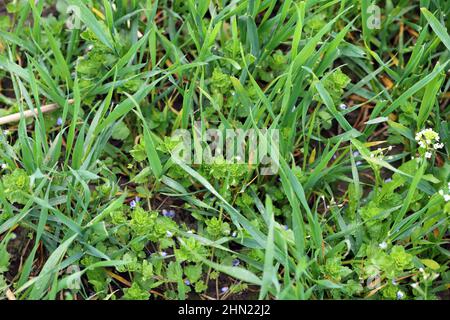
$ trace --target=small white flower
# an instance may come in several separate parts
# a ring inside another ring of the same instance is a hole
[[[342,110],[346,110],[347,109],[347,105],[343,104],[340,104],[339,108]]]
[[[447,203],[448,202],[450,201],[450,195],[448,194],[446,195],[444,195],[444,199]]]
[[[397,299],[399,300],[403,299],[404,295],[405,294],[401,291],[398,291],[396,297],[397,295]]]
[[[394,148],[391,146],[389,146],[388,149],[390,151]]]
[[[430,152],[425,152],[424,156],[426,157],[424,158],[430,159],[432,157],[432,153]]]
[[[6,169],[7,168],[7,164],[3,163],[2,162],[1,167],[2,169]]]
[[[172,238],[173,233],[169,231],[166,231],[166,236],[170,238],[171,236]]]
[[[5,135],[9,135],[10,131],[8,130],[3,130],[3,134]]]
[[[383,249],[383,250],[387,249],[387,245],[388,246],[386,242],[384,240],[383,242],[379,244],[379,248]]]
[[[370,155],[371,158],[374,158],[375,156],[372,152]]]
[[[423,273],[424,271],[424,270],[421,266],[419,269],[419,272]]]
[[[419,287],[419,285],[417,282],[412,284],[411,283],[411,287],[415,289]]]

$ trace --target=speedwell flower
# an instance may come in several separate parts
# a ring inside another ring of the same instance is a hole
[[[175,211],[173,209],[169,210],[163,209],[162,211],[162,215],[166,217],[173,218],[174,218],[175,214]]]

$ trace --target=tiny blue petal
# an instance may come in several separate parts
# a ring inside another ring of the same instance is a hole
[[[169,210],[169,211],[165,209],[163,209],[162,212],[163,216],[167,217],[172,218],[175,216],[175,211],[173,210]]]
[[[229,288],[225,286],[226,287],[222,287],[221,290],[221,292],[224,293],[228,291],[229,289]]]
[[[59,116],[56,122],[57,125],[60,126],[63,124],[62,118],[60,117]]]
[[[235,267],[239,266],[240,262],[240,260],[239,259],[235,259],[232,261],[232,265]]]
[[[134,200],[133,199],[130,203],[130,207],[133,208],[137,207],[136,206],[136,201]]]
[[[184,282],[185,284],[189,286],[191,284],[189,280],[186,279]]]

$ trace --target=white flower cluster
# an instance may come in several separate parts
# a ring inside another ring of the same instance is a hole
[[[450,201],[450,181],[448,184],[447,193],[445,193],[443,189],[439,190],[439,194],[445,198],[443,199],[447,202]]]
[[[420,148],[424,150],[425,151],[424,155],[427,159],[431,158],[432,154],[432,152],[437,150],[443,148],[443,143],[439,143],[440,139],[439,134],[432,129],[430,128],[426,128],[428,129],[424,129],[416,134],[415,139],[418,143]]]

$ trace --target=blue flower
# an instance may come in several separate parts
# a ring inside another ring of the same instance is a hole
[[[191,285],[190,281],[187,279],[185,280],[184,281],[184,282],[187,286]]]
[[[171,209],[172,210],[167,211],[169,210],[163,209],[162,212],[163,216],[171,218],[174,218],[175,214],[175,211]]]
[[[225,293],[230,289],[226,286],[225,286],[221,288],[221,292],[224,293]]]
[[[239,266],[240,262],[240,260],[239,259],[235,259],[232,261],[232,265],[235,267]]]
[[[131,208],[135,208],[141,199],[140,197],[136,196],[135,199],[130,202],[130,206]]]
[[[58,117],[56,123],[59,127],[60,126],[63,124],[63,121],[61,117]]]

